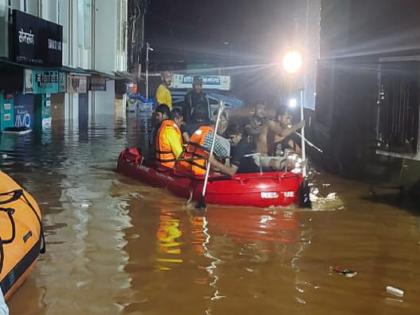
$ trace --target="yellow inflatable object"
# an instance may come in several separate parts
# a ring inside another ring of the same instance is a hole
[[[40,253],[45,253],[45,242],[41,220],[41,212],[37,204],[31,195],[24,190],[13,180],[7,175],[0,171],[0,283],[3,294],[7,300],[25,280],[29,276]]]

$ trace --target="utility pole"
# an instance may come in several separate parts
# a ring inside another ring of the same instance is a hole
[[[154,51],[154,49],[150,47],[150,45],[147,41],[146,46],[146,81],[145,85],[146,91],[146,98],[148,101],[149,95],[149,77],[148,73],[149,67],[149,51]]]

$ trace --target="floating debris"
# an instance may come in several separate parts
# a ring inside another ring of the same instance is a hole
[[[329,193],[326,198],[328,200],[335,200],[337,198],[336,193],[332,192],[334,193]]]
[[[386,289],[387,293],[391,294],[398,297],[403,297],[404,295],[404,291],[401,289],[391,286],[387,286]]]
[[[340,274],[348,278],[352,278],[355,277],[358,273],[355,271],[348,268],[343,267],[339,266],[332,267],[331,265],[330,270],[335,272],[336,273]]]
[[[319,201],[317,200],[319,199],[315,194],[311,193],[310,193],[310,200],[313,202]]]

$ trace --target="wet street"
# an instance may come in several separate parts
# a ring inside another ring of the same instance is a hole
[[[316,185],[324,196],[334,191],[342,200],[344,207],[319,202],[316,210],[236,208],[210,207],[204,217],[196,216],[184,202],[161,189],[151,188],[116,173],[116,162],[119,152],[127,146],[142,142],[139,123],[136,117],[100,117],[86,127],[54,122],[52,130],[18,137],[1,135],[0,158],[2,169],[34,195],[43,211],[47,242],[47,253],[40,258],[33,273],[9,303],[11,314],[26,315],[57,314],[61,315],[156,314],[208,315],[243,314],[420,314],[420,225],[419,214],[384,203],[374,202],[367,198],[368,186],[320,174],[316,175]],[[330,270],[330,266],[341,266],[358,272],[354,277],[349,278]],[[397,297],[385,292],[388,285],[404,290],[404,297]]]

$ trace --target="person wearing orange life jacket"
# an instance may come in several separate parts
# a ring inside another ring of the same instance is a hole
[[[182,123],[182,115],[180,110],[174,109],[170,114],[165,105],[159,105],[156,111],[160,115],[162,116],[162,121],[156,135],[155,146],[155,151],[156,161],[161,165],[168,168],[174,168],[175,162],[181,155],[183,151],[183,147],[182,136],[180,126]]]
[[[207,161],[211,162],[212,169],[231,176],[234,174],[234,170],[219,161],[218,159],[222,160],[230,156],[230,144],[228,140],[218,135],[225,131],[226,125],[219,125],[217,133],[213,156],[208,156],[213,138],[214,124],[208,121],[207,112],[206,112],[199,109],[195,112],[196,120],[201,121],[201,123],[197,130],[192,135],[181,160],[177,162],[176,169],[183,172],[191,173],[200,177],[206,173]]]

